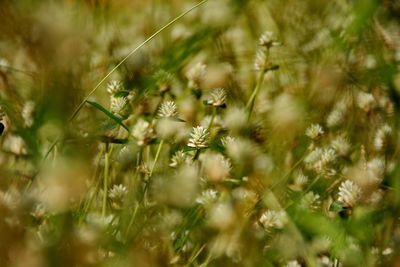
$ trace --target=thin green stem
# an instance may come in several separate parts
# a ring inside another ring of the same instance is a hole
[[[246,110],[248,113],[248,119],[250,119],[254,105],[255,99],[259,92],[265,76],[266,70],[262,70],[264,71],[261,71],[256,85],[246,105]]]
[[[152,175],[158,160],[162,147],[164,143],[164,140],[162,139],[159,144],[156,154],[152,167],[150,171],[149,177],[153,176]]]
[[[102,211],[102,218],[105,218],[106,212],[107,199],[108,187],[109,169],[109,153],[108,144],[105,144],[106,148],[105,149],[105,162],[104,173],[103,188],[103,192]]]
[[[208,126],[207,131],[210,131],[211,128],[215,119],[217,111],[217,107],[213,108],[212,116]]]
[[[111,74],[115,71],[130,57],[141,48],[153,39],[163,31],[175,23],[190,12],[208,1],[209,0],[203,0],[178,16],[162,27],[141,43],[128,54],[112,69],[105,75],[81,102],[74,111],[69,120],[69,122],[73,121],[76,117],[87,101],[94,92],[108,79]],[[60,138],[58,137],[50,147],[48,152],[45,155],[43,160],[45,160],[54,147],[58,142]]]

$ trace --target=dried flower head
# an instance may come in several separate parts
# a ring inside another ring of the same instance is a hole
[[[171,163],[168,165],[171,167],[176,167],[183,163],[187,162],[191,159],[181,150],[179,150],[173,155],[171,159]]]
[[[221,88],[216,88],[211,94],[211,98],[206,102],[209,104],[214,106],[219,107],[225,104],[226,97],[227,95],[225,89]]]
[[[201,126],[196,126],[198,127],[193,127],[192,131],[190,134],[191,138],[189,140],[188,145],[189,147],[193,147],[197,149],[206,148],[207,146],[209,135],[209,133],[207,129]]]
[[[324,134],[323,128],[318,124],[312,124],[306,131],[306,135],[312,139],[316,139],[322,135]]]
[[[158,111],[158,116],[159,116],[163,118],[172,118],[177,116],[178,114],[176,104],[172,101],[167,101],[162,103]]]
[[[345,180],[347,181],[342,182],[339,188],[338,199],[339,201],[343,202],[349,206],[351,207],[357,204],[361,197],[361,193],[362,193],[361,189],[353,182],[349,180]]]
[[[111,80],[107,85],[107,92],[112,95],[113,95],[119,92],[124,90],[124,88],[122,82],[117,80]]]

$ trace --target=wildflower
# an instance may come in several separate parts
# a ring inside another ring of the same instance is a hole
[[[208,205],[216,201],[218,197],[218,193],[216,190],[212,189],[206,189],[208,190],[202,191],[201,196],[200,196],[196,198],[196,203],[204,205]]]
[[[225,180],[229,175],[231,168],[231,164],[230,160],[224,157],[223,155],[215,153],[207,153],[202,155],[201,160],[203,161],[204,165],[204,171],[208,180],[215,182],[219,182]]]
[[[360,91],[357,96],[357,105],[362,109],[367,112],[371,110],[375,102],[375,100],[372,94]]]
[[[193,127],[192,131],[190,135],[191,137],[189,140],[188,145],[189,147],[193,147],[197,149],[206,148],[207,146],[209,135],[209,133],[207,129],[201,126],[196,126],[198,127]]]
[[[226,136],[226,137],[221,138],[221,142],[223,146],[227,146],[230,142],[231,143],[235,142],[235,138],[230,136]]]
[[[111,95],[110,100],[110,108],[111,112],[121,118],[125,118],[128,117],[131,111],[131,106],[128,98],[124,96],[119,96]]]
[[[109,191],[109,197],[111,200],[111,204],[113,208],[117,209],[121,209],[122,207],[124,197],[127,195],[127,189],[124,185],[120,184],[118,185],[114,185]]]
[[[231,205],[227,203],[215,203],[211,208],[209,214],[209,220],[208,222],[211,226],[222,230],[227,228],[234,223],[234,219],[235,215],[234,211]]]
[[[182,150],[179,150],[173,155],[171,159],[171,163],[168,165],[171,167],[176,167],[181,164],[188,161],[189,158],[186,155]]]
[[[27,101],[24,105],[22,111],[22,117],[24,121],[25,126],[27,127],[31,127],[33,124],[34,123],[33,118],[35,107],[35,105],[33,101]]]
[[[306,131],[306,135],[312,139],[316,139],[322,135],[324,134],[324,132],[322,128],[319,124],[312,124]]]
[[[345,180],[347,181],[342,182],[339,188],[339,191],[338,196],[339,194],[338,200],[345,203],[349,206],[351,207],[355,205],[360,200],[361,196],[361,189],[355,184],[351,181],[349,180]]]
[[[119,92],[124,90],[122,82],[121,82],[117,80],[113,80],[109,82],[107,86],[107,92],[112,95],[113,95]]]
[[[390,126],[386,124],[385,124],[377,130],[374,140],[374,145],[375,149],[379,151],[383,149],[385,147],[392,132],[392,130]]]
[[[139,119],[137,123],[135,125],[131,133],[133,137],[135,137],[137,140],[137,144],[140,146],[142,146],[152,139],[154,135],[154,132],[149,122],[146,121],[142,119]]]
[[[263,70],[267,69],[270,64],[268,62],[266,52],[262,50],[258,50],[256,54],[254,65],[254,69],[259,71],[263,71]]]
[[[16,155],[25,155],[27,154],[26,145],[24,139],[22,139],[22,137],[15,135],[7,135],[7,136],[4,141],[3,145],[3,149]]]
[[[177,109],[176,104],[172,101],[167,101],[163,103],[162,103],[158,111],[158,116],[162,117],[163,118],[172,118],[177,116]]]
[[[331,141],[331,145],[339,155],[344,156],[348,154],[351,146],[348,140],[342,136],[340,136]]]
[[[287,217],[285,212],[284,211],[280,211],[268,210],[262,214],[259,220],[262,225],[263,225],[265,230],[269,231],[274,228],[277,229],[282,229],[287,222]]]
[[[226,96],[226,91],[222,88],[216,88],[211,94],[211,98],[207,103],[216,107],[219,107],[224,105],[225,104]]]
[[[326,120],[326,123],[328,127],[335,127],[341,124],[343,121],[345,117],[347,111],[348,105],[348,101],[349,103],[348,97],[345,96],[339,101],[335,104],[332,110],[329,114]]]
[[[188,78],[189,82],[189,87],[192,88],[199,88],[202,81],[203,81],[206,70],[206,65],[199,62],[186,73],[186,77]]]
[[[259,45],[267,48],[267,49],[274,46],[279,46],[281,43],[277,41],[277,37],[275,35],[272,31],[266,31],[260,36],[259,41]]]

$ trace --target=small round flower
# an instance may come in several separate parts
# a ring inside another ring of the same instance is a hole
[[[324,134],[323,128],[318,124],[312,124],[306,131],[306,135],[312,139],[316,139],[322,135]]]
[[[125,186],[121,184],[118,185],[114,185],[109,191],[109,197],[111,201],[112,207],[116,209],[121,209],[122,207],[123,201],[128,192],[126,186]]]
[[[152,139],[154,135],[154,131],[149,122],[146,121],[142,119],[139,119],[137,123],[135,125],[131,133],[131,135],[137,139],[137,144],[141,146],[142,146],[147,143],[150,139]]]
[[[265,51],[261,50],[258,50],[256,54],[254,65],[254,69],[259,71],[263,71],[263,70],[267,69],[268,65],[267,55],[266,55]]]
[[[357,105],[362,109],[367,112],[370,111],[373,107],[375,103],[375,99],[372,94],[360,91],[357,96]]]
[[[287,262],[288,263],[284,266],[287,267],[301,267],[301,266],[298,262],[297,260],[294,260]]]
[[[390,136],[392,133],[392,129],[389,125],[385,124],[377,130],[374,140],[374,146],[377,151],[382,150],[386,145]]]
[[[282,229],[287,222],[287,217],[285,211],[280,211],[268,210],[262,214],[259,220],[262,225],[263,225],[265,230],[268,231],[272,229]]]
[[[218,193],[216,190],[212,189],[208,189],[204,191],[202,191],[201,196],[200,196],[196,198],[196,203],[204,205],[208,205],[215,202],[218,198]]]
[[[200,62],[199,62],[186,73],[186,77],[188,78],[189,82],[189,87],[193,88],[197,88],[201,86],[200,85],[204,78],[206,70],[206,65]]]
[[[225,104],[226,97],[227,95],[225,89],[221,88],[216,88],[211,94],[211,98],[207,103],[214,106],[219,107]]]
[[[338,196],[339,194],[338,200],[345,203],[349,206],[354,206],[360,200],[362,192],[359,186],[358,186],[351,181],[349,180],[345,180],[347,181],[342,182],[339,188],[339,191]]]
[[[120,91],[123,91],[123,86],[122,82],[121,82],[117,80],[113,80],[109,82],[107,86],[107,92],[112,95],[115,94]]]
[[[348,154],[350,150],[351,146],[351,145],[347,139],[342,136],[340,136],[331,141],[331,145],[332,147],[339,155],[344,156]]]
[[[304,195],[300,202],[300,206],[305,209],[317,210],[319,208],[320,204],[320,195],[311,191]]]
[[[128,117],[131,112],[131,106],[129,101],[127,97],[117,97],[113,95],[111,95],[110,100],[110,111],[114,114],[121,118],[124,118]]]
[[[198,127],[193,127],[192,131],[190,134],[191,138],[189,139],[188,146],[191,147],[198,148],[196,149],[206,148],[207,146],[209,135],[209,133],[207,129],[201,126],[196,126]]]
[[[171,167],[176,167],[183,163],[187,162],[189,158],[186,155],[182,150],[179,150],[173,155],[171,159],[171,163],[168,165]]]
[[[264,47],[269,48],[275,46],[279,46],[281,43],[277,41],[277,37],[275,35],[272,31],[266,31],[260,36],[259,41],[259,45]]]
[[[22,115],[24,122],[25,126],[30,127],[33,125],[34,121],[35,103],[32,101],[27,101],[24,105],[22,111]]]
[[[163,103],[162,103],[158,111],[158,116],[162,117],[163,118],[169,118],[176,117],[178,113],[177,114],[177,109],[176,104],[172,101],[167,101]]]

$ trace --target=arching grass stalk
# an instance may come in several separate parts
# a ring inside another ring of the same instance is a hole
[[[116,70],[131,56],[141,48],[149,42],[166,29],[175,23],[183,17],[195,9],[208,1],[209,0],[203,0],[186,11],[182,13],[166,24],[141,43],[128,54],[111,70],[105,75],[81,102],[74,111],[69,120],[69,122],[73,121],[76,117],[87,101],[90,97],[109,77],[112,73]],[[60,138],[59,136],[50,147],[44,156],[43,161],[47,159],[48,156],[58,142]]]
[[[105,161],[104,171],[103,190],[102,212],[102,218],[105,218],[106,213],[107,197],[108,191],[109,165],[109,153],[110,155],[109,145],[107,142],[105,145],[104,159]]]
[[[164,141],[162,138],[161,140],[158,147],[154,161],[152,167],[150,171],[149,177],[153,176],[152,175],[158,160],[162,147],[164,143]]]

